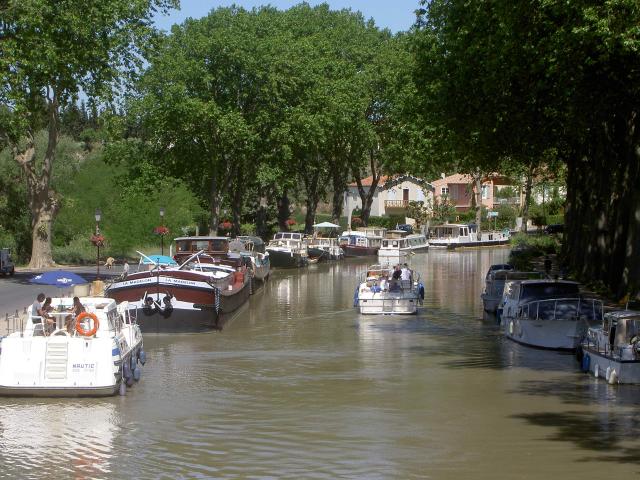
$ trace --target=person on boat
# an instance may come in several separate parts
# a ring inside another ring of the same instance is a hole
[[[127,260],[125,258],[123,265],[123,271],[122,275],[124,279],[125,278],[128,276],[129,270],[129,265]]]
[[[46,298],[40,310],[40,315],[43,321],[45,334],[51,333],[55,328],[56,323],[55,319],[49,312],[53,311],[52,300],[51,296]]]
[[[39,293],[31,308],[31,313],[32,317],[37,317],[41,316],[41,310],[46,297],[44,293]]]
[[[72,315],[68,315],[65,319],[65,324],[66,330],[71,334],[73,330],[73,323],[76,317],[86,310],[80,301],[79,297],[73,297],[73,304],[68,310],[72,312]]]
[[[399,265],[396,265],[394,268],[393,274],[392,275],[392,279],[397,281],[401,279],[402,272]]]
[[[410,282],[411,280],[411,271],[408,267],[407,263],[404,263],[402,268],[401,271],[401,280]]]
[[[400,288],[401,270],[399,265],[396,265],[393,272],[391,281],[389,287],[389,291],[391,292],[400,290]]]
[[[379,283],[379,284],[381,291],[387,291],[388,286],[387,284],[387,280],[385,277],[381,277]]]

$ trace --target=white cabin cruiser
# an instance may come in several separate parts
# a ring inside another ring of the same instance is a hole
[[[640,384],[640,312],[628,310],[608,312],[604,316],[604,320],[600,326],[590,328],[577,353],[583,372],[593,372],[594,376],[604,378],[610,383]]]
[[[279,268],[289,268],[302,267],[308,265],[308,254],[306,242],[302,233],[292,232],[278,232],[268,244],[266,250],[270,257],[271,266]]]
[[[543,275],[539,272],[526,272],[513,270],[513,266],[506,264],[500,264],[491,266],[485,278],[485,290],[481,295],[484,310],[489,313],[495,314],[503,297],[504,286],[507,281],[516,280],[541,279]]]
[[[445,224],[436,226],[430,228],[429,233],[429,245],[433,248],[445,248],[452,249],[466,247],[494,246],[507,244],[510,239],[510,233],[508,230],[500,231],[490,231],[478,233],[476,224]]]
[[[602,301],[586,298],[580,295],[578,283],[569,281],[543,280],[514,280],[505,283],[500,319],[502,328],[506,337],[519,343],[540,348],[564,350],[575,350],[591,325],[602,321]]]
[[[49,334],[42,318],[29,312],[26,322],[5,338],[0,342],[0,395],[61,397],[74,396],[108,396],[119,392],[124,395],[127,386],[140,378],[141,371],[138,362],[144,364],[146,360],[141,332],[134,319],[130,317],[127,302],[117,304],[112,298],[96,297],[81,297],[80,301],[86,310],[75,317],[69,310],[72,306],[72,298],[52,298],[53,311],[48,313],[56,322],[55,329]],[[64,327],[68,319],[71,333]]]
[[[424,286],[421,282],[419,274],[410,270],[403,278],[393,279],[393,269],[387,265],[371,265],[368,269],[356,288],[354,295],[354,306],[358,308],[361,314],[413,314],[417,312],[418,304],[421,304],[424,298]]]

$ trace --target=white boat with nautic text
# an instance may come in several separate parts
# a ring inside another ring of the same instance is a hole
[[[46,314],[55,321],[54,329],[50,332],[44,319],[30,311],[26,320],[16,320],[13,326],[14,331],[2,339],[0,346],[0,395],[61,397],[92,396],[106,396],[126,393],[126,385],[131,386],[141,375],[140,365],[146,362],[141,332],[130,312],[126,303],[118,304],[113,299],[101,297],[81,297],[80,302],[86,311],[75,316],[71,310],[73,303],[71,298],[52,298],[53,311]]]

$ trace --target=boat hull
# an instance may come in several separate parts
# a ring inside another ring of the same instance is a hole
[[[299,253],[293,253],[289,251],[273,250],[267,249],[269,254],[270,262],[271,266],[277,268],[297,268],[305,266],[308,262],[306,256],[303,256]]]
[[[497,312],[498,306],[501,300],[501,297],[494,297],[486,294],[482,294],[481,297],[482,298],[484,311],[495,314]]]
[[[511,241],[507,238],[504,239],[496,240],[468,241],[455,242],[444,240],[429,240],[429,248],[436,248],[451,249],[462,248],[485,247],[489,247],[506,245]]]
[[[615,359],[589,346],[583,346],[583,356],[588,356],[588,371],[594,375],[597,368],[598,378],[603,378],[608,381],[607,374],[607,370],[616,372],[616,383],[633,384],[640,384],[640,360],[623,360]]]
[[[379,247],[369,247],[349,245],[341,245],[344,252],[345,257],[354,257],[373,256],[378,253]]]
[[[580,343],[588,328],[588,324],[582,321],[572,320],[525,320],[518,318],[514,319],[504,318],[502,320],[504,333],[507,338],[522,344],[538,348],[570,351],[575,350]]]
[[[190,333],[223,328],[231,313],[240,307],[248,300],[251,290],[249,276],[244,276],[242,285],[234,283],[231,290],[216,289],[206,282],[194,279],[198,277],[173,278],[166,276],[151,276],[141,279],[135,279],[129,282],[118,282],[111,285],[107,291],[107,296],[114,298],[117,302],[128,301],[130,311],[136,311],[137,321],[143,333]],[[146,306],[144,300],[149,296],[153,301],[152,305]],[[166,306],[163,300],[167,296],[171,297],[170,306]],[[219,292],[219,299],[216,307],[216,292]]]

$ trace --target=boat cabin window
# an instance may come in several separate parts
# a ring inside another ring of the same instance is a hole
[[[182,240],[176,242],[176,248],[177,252],[187,252],[191,251],[191,242],[188,240]]]
[[[195,243],[195,251],[203,250],[208,251],[209,249],[209,241],[207,240],[198,240],[192,243]]]
[[[575,296],[579,294],[579,287],[577,284],[563,283],[533,283],[531,284],[526,284],[522,285],[522,291],[520,299],[524,300],[545,298],[550,297]]]
[[[210,250],[213,251],[228,251],[228,241],[225,239],[214,239],[210,241]]]

